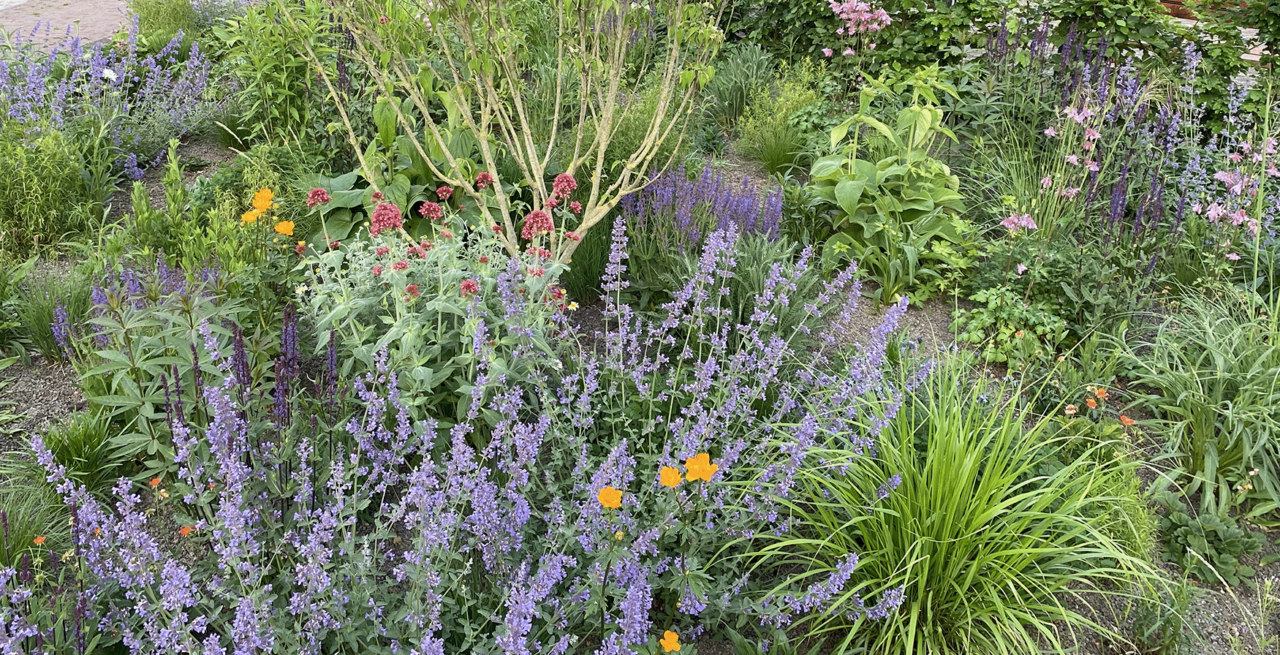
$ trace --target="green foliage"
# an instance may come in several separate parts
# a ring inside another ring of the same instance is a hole
[[[782,187],[783,194],[781,231],[793,242],[818,248],[831,236],[832,230],[831,222],[823,210],[823,201],[813,188],[797,180],[790,175],[779,175],[774,177]]]
[[[9,355],[25,355],[27,343],[23,337],[21,328],[23,324],[19,316],[23,300],[20,294],[21,285],[37,261],[34,257],[16,265],[11,265],[0,256],[0,358]]]
[[[1183,578],[1174,583],[1153,585],[1143,589],[1143,594],[1131,604],[1129,615],[1133,620],[1128,633],[1132,643],[1142,655],[1191,655],[1194,651],[1194,624],[1189,618],[1194,588]]]
[[[740,136],[737,142],[738,150],[744,155],[760,162],[771,173],[785,172],[800,164],[811,147],[810,130],[795,120],[798,113],[818,103],[820,99],[818,88],[825,68],[806,59],[794,66],[781,65],[776,83],[771,83],[768,77],[751,85],[752,96],[740,126]]]
[[[1168,449],[1177,454],[1187,494],[1200,493],[1202,514],[1224,514],[1229,508],[1248,501],[1250,516],[1259,517],[1280,509],[1280,422],[1275,411],[1280,404],[1280,347],[1273,342],[1275,333],[1254,311],[1230,299],[1220,300],[1190,296],[1182,309],[1166,318],[1151,336],[1140,338],[1123,330],[1114,340],[1133,382],[1157,391],[1141,400],[1162,420]]]
[[[1051,0],[1046,8],[1048,15],[1057,21],[1056,31],[1060,41],[1072,29],[1087,46],[1106,40],[1113,51],[1125,54],[1144,52],[1159,55],[1176,51],[1178,43],[1173,20],[1158,0]]]
[[[84,198],[81,182],[81,160],[73,142],[62,133],[47,126],[28,126],[14,120],[0,120],[0,235],[0,249],[22,256],[36,250],[56,246],[64,235],[85,228],[87,214],[76,207]]]
[[[70,532],[68,528],[69,513],[58,497],[38,478],[19,477],[6,479],[0,486],[0,510],[4,515],[7,529],[0,536],[0,568],[19,569],[24,556],[38,561],[46,550],[60,547],[64,549],[70,545]],[[0,462],[0,470],[14,471],[25,465],[12,459],[12,454]],[[47,540],[42,549],[33,542],[42,535]]]
[[[561,275],[560,281],[571,298],[584,304],[592,304],[599,300],[602,293],[601,280],[605,272],[609,253],[613,218],[607,218],[598,229],[591,231],[584,237],[581,245],[574,253],[567,271]]]
[[[1242,579],[1253,578],[1255,570],[1241,561],[1244,557],[1258,553],[1266,542],[1262,534],[1239,527],[1234,519],[1226,514],[1200,513],[1192,518],[1186,506],[1171,492],[1163,492],[1155,498],[1160,506],[1160,528],[1164,542],[1161,557],[1166,561],[1180,565],[1185,572],[1206,583],[1215,583],[1222,581],[1229,585],[1237,585]]]
[[[809,630],[811,636],[834,635],[838,652],[916,653],[1023,653],[1062,650],[1053,624],[1101,629],[1064,602],[1090,584],[1124,583],[1149,575],[1141,552],[1132,552],[1145,519],[1120,508],[1135,507],[1135,465],[1115,455],[1128,449],[1120,440],[1093,440],[1063,431],[1005,399],[1023,390],[997,385],[971,370],[964,356],[943,357],[934,373],[904,398],[901,409],[876,437],[876,458],[861,457],[856,434],[840,432],[826,435],[829,450],[821,454],[823,465],[802,471],[797,480],[804,497],[790,508],[800,536],[776,540],[761,553],[772,565],[802,564],[816,558],[831,566],[847,553],[859,553],[859,572],[878,583],[875,592],[905,586],[903,606],[883,620],[862,622],[851,631],[844,616],[849,607],[836,600]],[[1075,442],[1079,456],[1046,469],[1061,446]],[[882,482],[899,473],[902,486],[885,494]],[[821,397],[807,401],[821,407]]]
[[[67,468],[68,475],[92,493],[104,497],[121,476],[120,460],[110,442],[113,431],[109,421],[103,415],[92,412],[80,412],[49,426],[39,436],[58,464]],[[43,481],[47,474],[36,462],[24,459],[10,458],[0,469],[0,476],[19,479],[33,487],[44,487]]]
[[[943,124],[943,111],[936,106],[936,90],[955,95],[954,87],[937,79],[937,67],[919,72],[893,89],[897,94],[909,86],[912,90],[912,103],[900,112],[893,127],[867,113],[875,93],[891,90],[880,82],[862,92],[859,112],[831,132],[832,147],[845,142],[852,127],[852,136],[841,152],[818,159],[811,168],[811,182],[817,193],[830,207],[835,234],[826,241],[822,255],[828,267],[843,259],[857,261],[861,270],[879,284],[878,299],[887,304],[904,295],[918,301],[928,297],[927,281],[941,281],[944,268],[964,265],[950,245],[961,242],[968,225],[959,215],[965,210],[957,178],[945,164],[929,155],[938,134],[955,137]],[[888,142],[891,154],[875,162],[859,158],[864,125]]]
[[[1007,286],[1000,286],[980,290],[968,298],[978,305],[970,309],[957,309],[953,315],[954,321],[950,327],[956,334],[957,341],[980,346],[984,361],[1007,364],[1012,368],[1020,368],[1054,353],[1067,335],[1067,323],[1054,312],[1054,308],[1042,302],[1028,302],[1024,295]]]
[[[243,123],[251,126],[251,137],[275,143],[295,141],[317,147],[316,152],[325,144],[312,141],[313,118],[319,118],[329,96],[329,91],[317,82],[313,67],[308,61],[306,47],[327,63],[332,63],[334,35],[329,26],[331,10],[326,3],[315,0],[302,2],[296,21],[285,20],[279,2],[263,2],[249,5],[243,15],[228,20],[213,30],[225,48],[224,57],[240,87],[238,102]],[[342,142],[332,142],[327,145],[338,145]]]
[[[149,43],[168,44],[180,31],[189,36],[197,31],[197,15],[191,0],[129,0],[129,12],[138,19],[139,34]]]
[[[744,44],[730,51],[716,66],[715,76],[704,91],[705,111],[707,117],[722,131],[731,130],[748,106],[751,93],[764,82],[773,78],[774,69],[771,57],[757,44]]]
[[[81,276],[71,274],[66,276],[46,275],[34,283],[25,284],[20,296],[17,314],[24,340],[47,361],[57,361],[65,359],[65,355],[54,334],[52,326],[56,319],[57,308],[61,307],[66,311],[69,323],[76,324],[89,310],[91,288]]]

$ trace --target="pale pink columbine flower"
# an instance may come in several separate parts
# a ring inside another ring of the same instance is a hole
[[[1053,185],[1053,181],[1051,176],[1046,175],[1040,182],[1042,190],[1047,190]]]
[[[1253,150],[1251,144],[1246,141],[1241,144],[1241,148],[1244,153],[1249,153]]]
[[[1051,126],[1044,130],[1044,134],[1049,137],[1056,137],[1057,134],[1055,129]]]
[[[1216,223],[1217,221],[1227,214],[1226,209],[1216,203],[1211,203],[1208,208],[1206,215],[1209,220]]]
[[[1070,199],[1074,199],[1080,192],[1082,188],[1069,188],[1059,189],[1057,192],[1058,195]]]
[[[1191,207],[1193,213],[1197,215],[1201,214],[1203,210],[1203,206],[1199,203],[1193,203]]]
[[[1246,223],[1246,228],[1252,236],[1256,238],[1258,236],[1260,229],[1260,224],[1258,220],[1254,218],[1249,218]]]
[[[825,57],[829,58],[833,56],[834,52],[831,48],[824,48],[821,50]]]
[[[873,42],[871,43],[869,43],[867,47],[871,50],[875,50],[876,46],[877,45]]]
[[[1275,154],[1276,150],[1277,141],[1273,138],[1268,138],[1264,140],[1264,149],[1267,154]]]
[[[1253,163],[1258,163],[1262,162],[1264,158],[1264,154],[1260,152],[1253,154],[1252,159]]]
[[[1241,154],[1237,153],[1232,153],[1227,157],[1233,162],[1240,162],[1243,158]]]
[[[1029,269],[1025,264],[1019,263],[1016,267],[1017,273],[1018,278]]]
[[[1012,233],[1016,233],[1019,229],[1034,230],[1038,227],[1030,214],[1015,215],[1008,216],[1000,224]]]
[[[852,56],[856,53],[855,52],[852,48],[847,48],[841,53],[845,56]]]
[[[1082,144],[1082,148],[1086,151],[1092,151],[1095,146],[1093,142],[1089,141],[1086,141]]]
[[[1240,256],[1235,253],[1228,253],[1225,255],[1227,259],[1232,261],[1236,261],[1240,260]]]
[[[1277,169],[1276,164],[1271,163],[1266,171],[1269,176],[1280,178],[1280,169]]]
[[[1247,214],[1244,209],[1240,209],[1230,214],[1232,226],[1239,226],[1243,224],[1247,218]]]
[[[1079,166],[1079,157],[1074,154],[1070,154],[1065,157],[1066,162],[1074,166]]]
[[[1098,163],[1088,158],[1085,163],[1086,168],[1092,172],[1100,172],[1100,167]]]
[[[1101,136],[1099,132],[1091,128],[1086,128],[1084,133],[1086,140],[1091,141],[1096,141]]]
[[[1094,116],[1094,112],[1086,107],[1079,110],[1077,110],[1073,107],[1068,107],[1064,110],[1064,114],[1069,118],[1078,124],[1083,126],[1086,120]]]

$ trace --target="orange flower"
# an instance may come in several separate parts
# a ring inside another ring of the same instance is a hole
[[[1095,392],[1095,396],[1099,399],[1105,399],[1108,397],[1108,393],[1106,389],[1099,387]]]
[[[682,476],[678,469],[671,467],[663,467],[660,471],[660,481],[663,486],[674,488],[679,485],[682,480]]]
[[[281,221],[274,226],[275,232],[287,236],[293,236],[294,224],[292,221]]]
[[[180,536],[185,537],[189,536],[194,529],[190,526],[183,526],[179,531]]]
[[[1077,406],[1070,404],[1065,407],[1064,411],[1067,416],[1072,416],[1076,414],[1078,410]]]
[[[694,457],[686,459],[685,464],[688,471],[687,474],[688,481],[703,480],[710,482],[712,476],[718,471],[718,465],[710,463],[709,453],[700,453]]]
[[[1093,409],[1097,409],[1098,403],[1092,398],[1087,398],[1085,402],[1088,408]]]
[[[622,492],[612,487],[606,486],[599,491],[597,498],[601,505],[607,508],[614,509],[620,508],[622,496]]]
[[[35,545],[39,546],[44,544],[47,538],[43,535],[41,535],[36,537],[33,541]]]
[[[260,213],[266,211],[272,207],[274,195],[270,189],[260,189],[255,195],[252,202],[254,209]]]
[[[664,652],[674,652],[679,651],[681,647],[677,633],[669,630],[664,632],[663,638],[659,640]]]
[[[255,210],[251,210],[242,214],[242,222],[249,224],[256,222],[257,218],[260,216],[262,212]]]
[[[1135,420],[1125,415],[1120,415],[1119,419],[1122,424],[1126,426],[1133,426],[1136,422]]]
[[[154,487],[158,487],[161,483],[161,478],[157,477],[153,478],[149,481],[149,485],[154,488]]]

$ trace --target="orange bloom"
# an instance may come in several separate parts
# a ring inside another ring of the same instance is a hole
[[[1099,399],[1106,399],[1108,396],[1108,391],[1104,388],[1098,388],[1095,392],[1095,396]]]
[[[194,529],[190,526],[183,526],[179,531],[180,536],[185,537],[189,536]]]
[[[682,476],[678,469],[671,467],[663,467],[660,471],[660,481],[663,486],[674,488],[682,482]]]
[[[700,453],[694,457],[686,459],[685,464],[688,471],[687,475],[688,481],[703,480],[710,482],[712,476],[718,471],[718,465],[710,463],[709,453]]]
[[[262,189],[257,191],[253,199],[253,206],[259,213],[264,212],[272,207],[274,195],[270,189]]]
[[[663,638],[659,640],[664,652],[674,652],[679,651],[681,647],[677,633],[669,630],[664,632]]]
[[[612,487],[606,486],[599,491],[597,498],[601,505],[607,508],[613,509],[617,509],[621,507],[622,492]]]
[[[1119,419],[1122,424],[1126,426],[1133,426],[1136,422],[1135,420],[1125,415],[1120,415]]]
[[[1071,416],[1075,415],[1078,410],[1077,406],[1069,404],[1065,407],[1064,411],[1066,415]]]
[[[161,483],[161,478],[157,477],[153,478],[149,481],[149,485],[154,488],[154,487],[158,487]]]
[[[261,214],[262,212],[255,210],[251,210],[242,214],[242,222],[247,223],[254,223]]]
[[[1091,409],[1096,409],[1098,405],[1096,401],[1092,398],[1086,398],[1086,405]]]
[[[293,236],[294,224],[292,221],[281,221],[274,226],[275,232],[287,236]]]
[[[39,546],[44,544],[47,538],[43,535],[37,537],[32,541],[35,545]]]

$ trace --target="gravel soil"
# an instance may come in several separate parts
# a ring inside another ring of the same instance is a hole
[[[80,391],[77,374],[69,363],[47,362],[37,358],[30,364],[16,363],[0,373],[0,400],[13,403],[7,410],[22,416],[16,424],[17,430],[13,435],[0,434],[0,453],[25,450],[27,436],[41,429],[50,422],[64,418],[85,407],[85,401]]]

